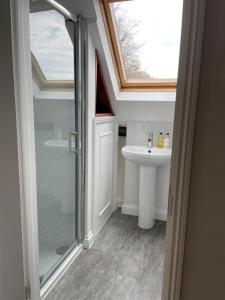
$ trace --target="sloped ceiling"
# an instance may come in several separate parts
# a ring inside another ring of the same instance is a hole
[[[94,7],[93,2],[92,0],[59,0],[57,1],[69,10],[75,15],[82,15],[84,18],[89,19],[96,19],[96,15]]]
[[[59,0],[55,1],[57,2],[66,8],[72,13],[75,15],[81,15],[85,18],[87,19],[96,20],[96,13],[94,7],[93,0]],[[44,9],[45,6],[47,1],[45,0],[30,0],[31,8],[32,6],[32,11],[40,10],[41,6]]]

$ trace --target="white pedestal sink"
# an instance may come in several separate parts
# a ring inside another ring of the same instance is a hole
[[[151,228],[154,224],[155,218],[156,196],[156,171],[157,167],[170,164],[171,155],[171,149],[152,148],[150,149],[146,147],[142,146],[126,146],[122,148],[122,153],[125,158],[126,159],[138,165],[140,169],[139,178],[139,216],[138,223],[139,227],[146,229]]]

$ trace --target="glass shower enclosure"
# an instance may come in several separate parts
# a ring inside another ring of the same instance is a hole
[[[36,6],[35,1],[30,4],[30,42],[32,61],[33,95],[35,139],[36,163],[38,221],[39,256],[39,272],[41,286],[45,283],[71,251],[81,242],[82,236],[82,204],[82,189],[81,185],[82,177],[82,153],[83,149],[82,124],[82,93],[81,89],[82,71],[81,19],[73,20],[63,13],[57,8],[44,1],[42,5]]]

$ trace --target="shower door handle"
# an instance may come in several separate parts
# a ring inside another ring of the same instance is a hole
[[[76,148],[78,137],[78,132],[70,132],[69,137],[69,148],[70,152],[74,154],[74,155],[79,153],[79,148],[80,147]]]

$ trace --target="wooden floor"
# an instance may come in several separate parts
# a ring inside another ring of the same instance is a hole
[[[149,230],[143,230],[137,227],[137,217],[132,216],[122,215],[118,209],[111,217],[98,236],[93,246],[90,250],[84,250],[45,300],[161,300],[161,291],[163,271],[165,236],[166,226],[166,222],[157,221],[154,227]]]

